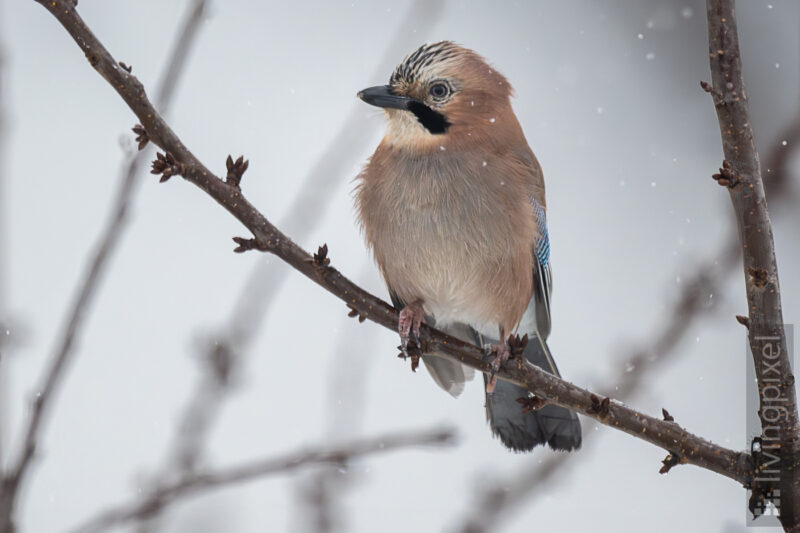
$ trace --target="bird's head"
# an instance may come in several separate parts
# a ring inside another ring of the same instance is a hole
[[[452,141],[483,141],[502,131],[502,126],[510,121],[517,125],[509,101],[512,89],[505,77],[494,69],[477,53],[448,41],[423,45],[407,57],[393,72],[388,85],[372,87],[359,91],[358,96],[365,102],[384,109],[389,119],[386,141],[393,145],[420,148],[444,147]]]

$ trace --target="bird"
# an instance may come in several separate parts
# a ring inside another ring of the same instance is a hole
[[[552,375],[560,376],[546,341],[551,331],[550,303],[552,280],[544,182],[540,164],[530,148],[510,103],[513,90],[507,79],[476,52],[448,40],[421,45],[396,67],[387,84],[368,88],[356,93],[363,102],[382,108],[388,121],[385,135],[357,178],[354,193],[358,223],[399,314],[398,327],[403,351],[411,340],[417,340],[423,322],[485,349],[495,371],[509,358],[508,335],[521,333],[529,337],[523,356]],[[511,451],[526,452],[541,444],[567,452],[581,446],[581,429],[576,413],[554,404],[524,414],[517,399],[530,397],[528,390],[484,374],[487,419],[494,435]],[[433,354],[421,357],[436,384],[457,398],[473,372],[459,363]]]

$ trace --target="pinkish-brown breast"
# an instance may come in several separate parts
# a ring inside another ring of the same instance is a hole
[[[528,148],[515,155],[512,151],[492,150],[482,154],[458,149],[442,150],[415,157],[408,151],[382,143],[360,176],[356,196],[358,215],[368,244],[388,286],[405,303],[421,299],[427,312],[436,318],[437,324],[466,323],[487,334],[496,335],[498,325],[511,333],[518,324],[532,295],[532,246],[537,232],[528,197],[541,181],[537,164]]]

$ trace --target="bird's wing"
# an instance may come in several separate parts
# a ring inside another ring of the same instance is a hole
[[[523,320],[527,330],[535,327],[536,331],[542,340],[546,340],[551,330],[550,307],[550,295],[552,287],[552,278],[550,262],[550,244],[547,226],[546,213],[545,185],[540,164],[528,145],[524,144],[511,151],[511,159],[515,161],[517,171],[524,179],[530,211],[536,225],[536,235],[532,246],[533,264],[533,291],[529,307]],[[532,311],[536,314],[534,324],[530,324],[530,315]],[[534,331],[524,331],[530,334]]]
[[[493,433],[508,447],[516,451],[527,451],[540,444],[546,444],[556,450],[572,450],[580,447],[582,438],[580,424],[575,413],[563,407],[549,405],[538,411],[525,414],[519,408],[517,399],[530,396],[528,391],[509,382],[498,381],[492,394],[486,394],[486,411]],[[529,197],[538,232],[532,248],[533,260],[533,293],[526,313],[525,328],[530,338],[524,350],[524,357],[531,363],[558,377],[559,372],[546,341],[551,329],[550,300],[552,285],[550,258],[550,248],[545,211],[532,193]],[[475,339],[480,343],[496,341],[483,338],[478,334]],[[485,383],[489,377],[484,376]]]
[[[531,195],[530,200],[538,229],[538,235],[534,242],[532,253],[534,257],[533,266],[533,289],[532,302],[535,312],[537,331],[540,337],[544,340],[548,338],[551,328],[550,300],[552,288],[552,277],[550,259],[550,244],[545,211],[535,198]]]
[[[422,356],[423,363],[436,384],[453,396],[457,397],[464,391],[465,383],[474,377],[474,370],[459,363],[442,357],[434,356]],[[468,342],[473,342],[471,329],[465,325],[454,324],[441,329],[446,333]],[[398,311],[402,310],[406,305],[389,286],[390,297],[393,304]],[[430,317],[426,316],[426,323],[433,325]]]

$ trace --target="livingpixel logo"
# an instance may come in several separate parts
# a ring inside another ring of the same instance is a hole
[[[751,346],[748,341],[746,366],[747,394],[747,437],[754,463],[755,473],[753,485],[747,492],[747,527],[780,527],[780,485],[782,476],[781,463],[780,425],[786,421],[788,414],[785,404],[787,399],[781,385],[783,373],[787,370],[782,367],[781,338],[777,336],[759,336],[752,339],[759,348],[755,357],[751,357]],[[786,323],[784,327],[787,348],[790,352],[788,359],[794,367],[793,326]],[[764,386],[759,390],[755,369],[756,365],[763,378]],[[763,497],[753,497],[753,488],[757,489],[756,496],[763,493]]]

